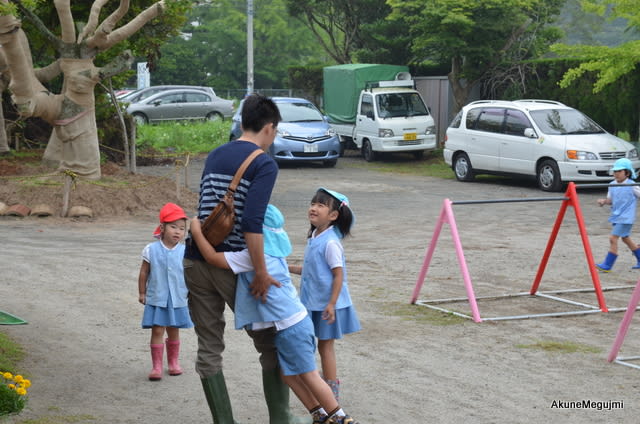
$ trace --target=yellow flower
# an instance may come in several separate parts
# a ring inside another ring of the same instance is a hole
[[[8,384],[8,386],[7,387],[12,390],[15,390],[16,386],[13,384]]]
[[[2,376],[6,379],[12,379],[13,377],[13,375],[11,373],[7,372],[3,373]]]
[[[27,391],[23,388],[18,388],[17,390],[16,388],[16,393],[21,396],[22,396],[26,395]]]
[[[23,376],[19,375],[17,375],[13,378],[16,383],[19,383],[23,381]]]
[[[21,386],[25,388],[29,388],[31,385],[31,384],[30,380],[26,379],[23,379],[21,383]]]

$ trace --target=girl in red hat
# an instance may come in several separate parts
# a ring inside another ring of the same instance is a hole
[[[187,290],[184,278],[182,260],[185,248],[183,241],[186,233],[187,218],[183,209],[174,203],[167,203],[162,208],[159,215],[160,223],[153,235],[160,240],[147,244],[142,253],[142,263],[138,279],[139,293],[139,302],[145,306],[142,321],[142,328],[151,328],[151,336],[150,347],[153,367],[148,380],[161,380],[163,373],[163,362],[164,348],[166,342],[169,375],[181,375],[182,371],[178,360],[180,344],[179,328],[192,328],[193,324],[190,317],[187,302]],[[168,337],[163,341],[165,330]]]

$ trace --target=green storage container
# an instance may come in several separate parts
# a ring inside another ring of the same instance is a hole
[[[355,124],[357,105],[360,92],[364,89],[367,82],[394,80],[398,72],[409,72],[408,67],[399,65],[369,64],[347,64],[343,65],[329,66],[323,69],[323,109],[331,122],[339,124]]]

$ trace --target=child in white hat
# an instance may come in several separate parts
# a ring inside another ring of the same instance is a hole
[[[275,341],[279,362],[284,379],[311,414],[315,423],[338,424],[358,424],[355,420],[344,413],[333,395],[332,390],[321,377],[316,367],[315,354],[315,338],[313,325],[297,294],[289,273],[286,258],[291,252],[291,245],[288,236],[283,227],[284,218],[281,212],[273,205],[268,205],[265,216],[263,227],[265,261],[270,275],[280,282],[280,287],[272,286],[268,291],[266,303],[252,296],[250,286],[254,272],[248,249],[237,252],[216,252],[204,237],[201,231],[201,224],[197,217],[191,220],[191,234],[206,261],[216,267],[230,269],[238,276],[235,304],[235,322],[236,330],[246,328],[254,331],[274,328],[276,332]]]

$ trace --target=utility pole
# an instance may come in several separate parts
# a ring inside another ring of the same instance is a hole
[[[247,0],[247,95],[253,93],[254,89],[253,54],[253,17],[254,13],[253,6],[253,0]]]

